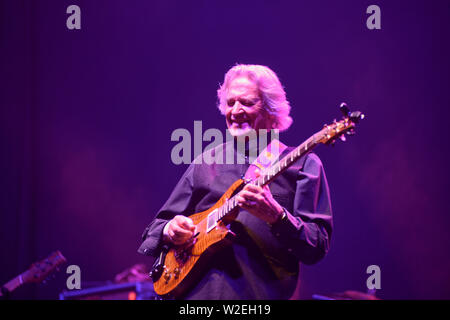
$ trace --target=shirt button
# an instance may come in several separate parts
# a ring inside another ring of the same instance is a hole
[[[288,252],[292,252],[292,249],[290,248],[288,248]]]
[[[280,237],[280,233],[276,233],[276,236],[279,237]]]

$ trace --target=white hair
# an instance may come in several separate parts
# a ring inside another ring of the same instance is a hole
[[[224,82],[219,88],[217,92],[218,98],[218,107],[222,114],[224,114],[227,106],[227,95],[230,83],[239,76],[245,76],[250,80],[255,82],[258,87],[261,96],[263,107],[272,117],[272,129],[277,129],[281,131],[287,130],[294,120],[289,115],[291,107],[287,100],[285,91],[280,81],[274,71],[265,66],[259,65],[250,65],[238,64],[230,69],[225,75]]]

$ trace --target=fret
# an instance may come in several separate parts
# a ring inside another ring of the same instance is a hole
[[[271,174],[273,178],[276,174],[276,167],[274,166],[270,168]]]

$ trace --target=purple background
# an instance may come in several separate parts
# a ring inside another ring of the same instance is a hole
[[[176,143],[170,141],[171,132],[180,127],[193,131],[194,120],[202,120],[204,129],[225,127],[225,120],[216,107],[216,91],[226,71],[237,62],[268,65],[279,75],[292,106],[293,126],[281,136],[286,144],[297,145],[334,118],[340,118],[338,105],[343,101],[365,113],[367,117],[348,142],[316,149],[325,167],[332,195],[335,229],[329,254],[315,266],[303,267],[301,275],[301,297],[351,290],[366,291],[367,267],[373,264],[381,267],[381,289],[376,293],[383,299],[450,299],[450,212],[448,208],[449,172],[448,130],[449,104],[449,33],[450,6],[448,1],[181,1],[57,0],[23,1],[0,1],[0,55],[1,59],[0,140],[1,284],[21,273],[32,263],[59,248],[70,263],[81,266],[83,283],[112,280],[116,274],[136,263],[152,261],[136,253],[142,231],[166,199],[186,167],[172,164],[169,153]],[[65,268],[47,285],[23,287],[15,293],[18,298],[56,299],[65,286]],[[381,30],[367,30],[365,9],[373,3],[381,7]],[[82,30],[68,30],[66,9],[71,3],[81,6]]]

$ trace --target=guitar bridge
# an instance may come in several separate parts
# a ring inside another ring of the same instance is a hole
[[[207,233],[211,231],[217,224],[217,217],[218,209],[216,209],[210,213],[207,217],[207,227],[206,231]]]

